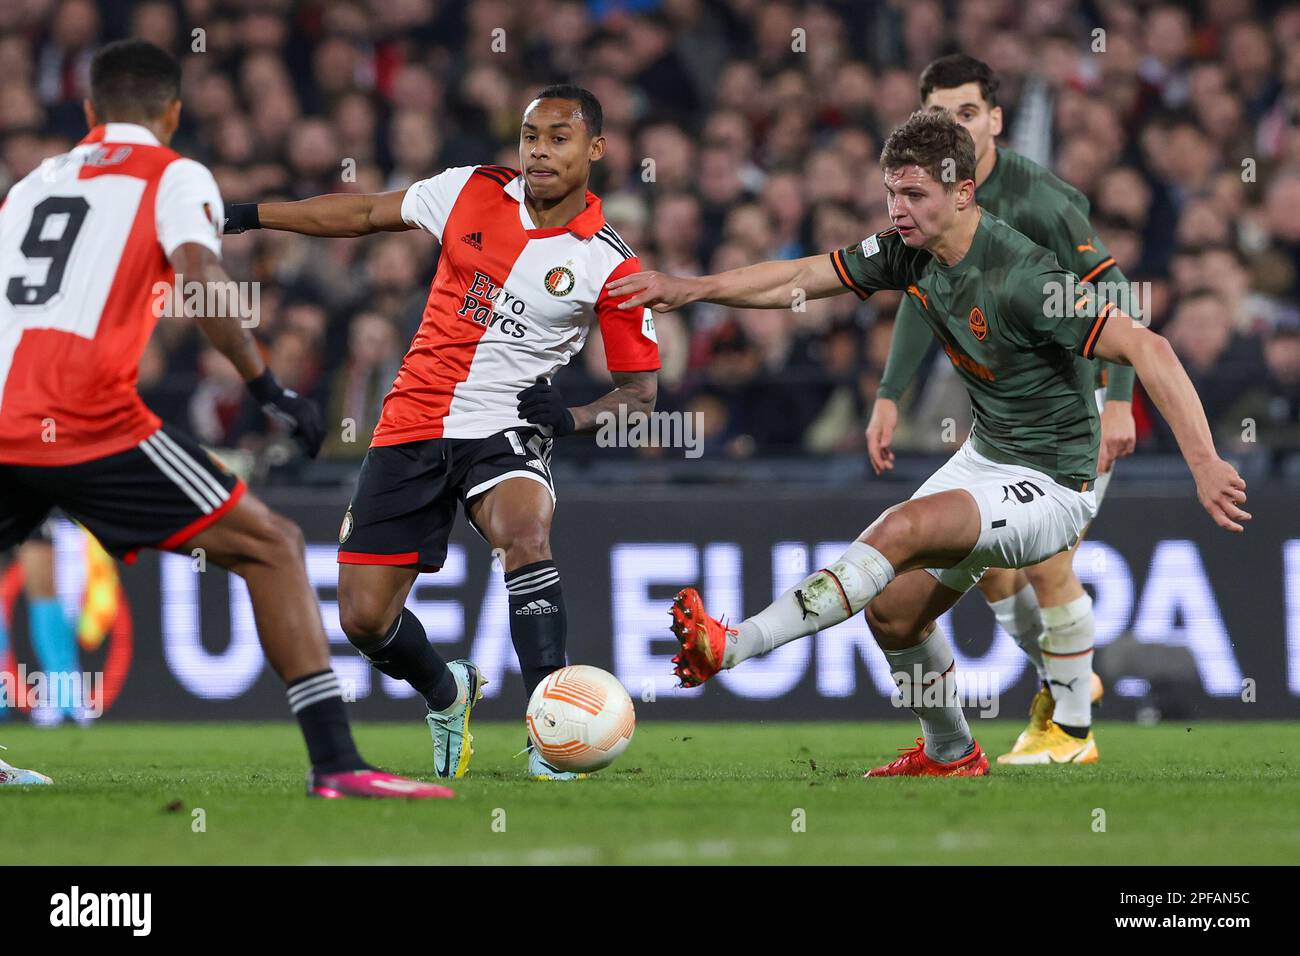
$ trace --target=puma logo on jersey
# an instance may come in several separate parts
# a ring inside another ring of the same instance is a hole
[[[482,232],[470,232],[461,237],[461,241],[471,246],[477,250],[482,251]]]
[[[928,308],[928,294],[922,293],[916,285],[910,285],[907,289],[908,293],[916,297],[920,301],[923,308]]]
[[[1076,245],[1076,251],[1081,252],[1097,252],[1093,245],[1093,237],[1089,237],[1085,243]]]

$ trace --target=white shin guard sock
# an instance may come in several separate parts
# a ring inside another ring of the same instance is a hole
[[[1033,663],[1040,681],[1046,681],[1047,677],[1040,642],[1044,631],[1044,627],[1037,598],[1032,586],[1027,585],[1017,593],[1007,598],[989,603],[997,621],[1016,642]]]
[[[899,650],[884,650],[891,671],[903,697],[903,704],[910,707],[920,720],[925,740],[925,753],[933,759],[947,764],[958,760],[971,751],[973,740],[957,694],[954,657],[944,631],[936,624],[931,634],[919,644]]]
[[[877,549],[856,540],[838,560],[825,569],[817,571],[783,594],[762,611],[738,625],[736,639],[728,641],[723,666],[729,668],[748,658],[769,652],[791,641],[842,622],[860,611],[885,588],[895,575],[894,567]]]
[[[1095,624],[1091,598],[1086,594],[1063,606],[1040,609],[1045,628],[1041,643],[1049,686],[1055,702],[1054,723],[1085,728],[1091,726],[1091,681]]]

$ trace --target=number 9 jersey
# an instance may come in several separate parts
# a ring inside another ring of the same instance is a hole
[[[182,243],[195,242],[220,255],[221,198],[208,169],[164,146],[144,127],[119,122],[97,127],[70,152],[48,159],[11,189],[0,211],[0,463],[49,466],[79,464],[133,447],[157,430],[160,423],[136,393],[137,365],[158,318],[180,298],[172,292],[173,272],[167,257]]]

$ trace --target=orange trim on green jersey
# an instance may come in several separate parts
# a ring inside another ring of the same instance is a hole
[[[1116,261],[1114,257],[1110,257],[1100,263],[1095,267],[1081,279],[1081,283],[1085,283],[1089,282],[1098,275],[1110,267],[1115,265]]]
[[[870,293],[863,290],[852,278],[843,261],[842,250],[836,250],[830,253],[830,257],[838,278],[844,286],[852,291],[862,299],[867,299]]]
[[[1107,303],[1096,319],[1085,341],[1081,354],[1086,358],[1092,359],[1094,348],[1102,330],[1110,314],[1116,308],[1114,303]]]

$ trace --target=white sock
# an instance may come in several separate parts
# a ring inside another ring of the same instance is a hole
[[[901,650],[884,650],[891,672],[903,695],[904,701],[920,719],[925,741],[925,752],[932,759],[949,764],[967,755],[973,746],[973,739],[960,704],[956,686],[954,657],[944,631],[936,624],[931,634],[919,644]]]
[[[1044,627],[1037,598],[1032,586],[1028,585],[1010,597],[988,603],[997,621],[1016,642],[1030,659],[1036,670],[1040,681],[1048,680],[1040,645]]]
[[[1091,726],[1091,681],[1095,627],[1091,597],[1086,594],[1063,606],[1040,609],[1045,628],[1041,643],[1049,686],[1055,702],[1054,723],[1085,728]]]
[[[764,610],[740,623],[734,638],[728,640],[723,666],[729,668],[748,658],[769,652],[791,641],[838,624],[859,612],[885,588],[895,575],[895,570],[886,558],[872,546],[856,540],[829,568],[817,571],[783,594]]]

